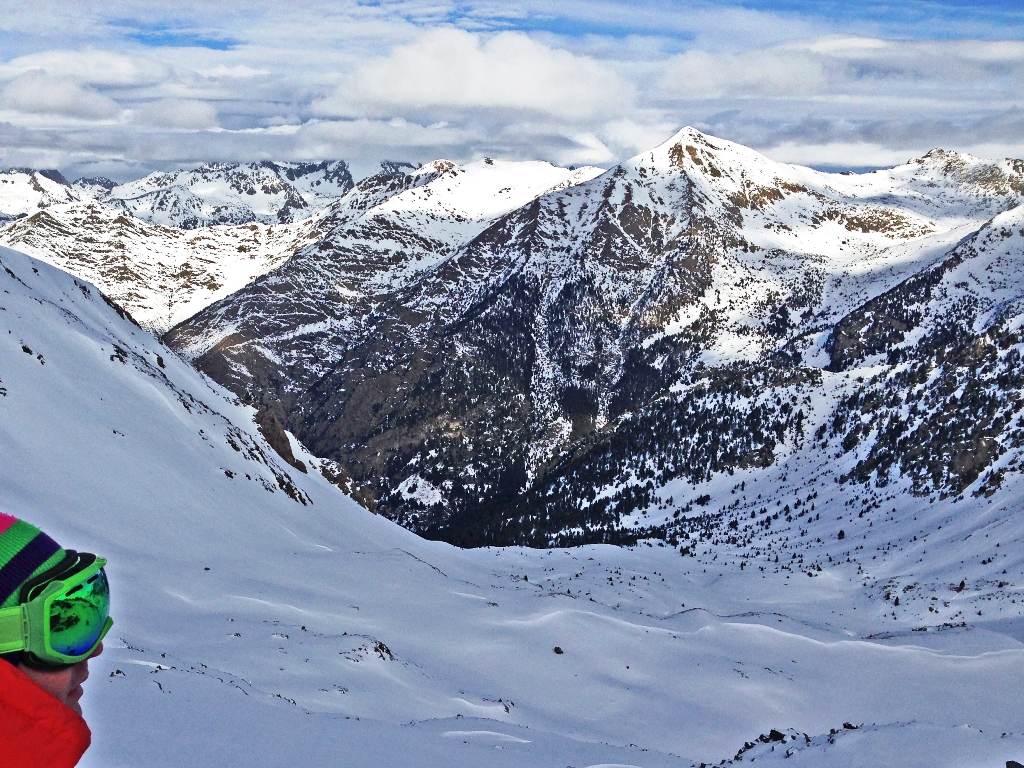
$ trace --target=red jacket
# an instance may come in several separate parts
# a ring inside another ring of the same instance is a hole
[[[0,660],[0,767],[5,768],[74,768],[91,743],[91,734],[83,718],[40,687],[9,662]]]

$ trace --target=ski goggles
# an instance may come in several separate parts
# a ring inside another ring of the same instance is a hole
[[[104,568],[106,560],[95,555],[67,550],[67,555],[61,563],[22,586],[19,606],[0,610],[0,653],[22,652],[22,662],[28,666],[40,669],[68,666],[91,657],[113,624],[109,614],[109,588]]]

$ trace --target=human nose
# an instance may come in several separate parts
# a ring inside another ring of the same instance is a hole
[[[93,652],[88,658],[90,659],[98,656],[102,653],[103,649],[103,645],[104,644],[100,643]]]

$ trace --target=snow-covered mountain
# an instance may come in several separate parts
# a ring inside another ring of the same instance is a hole
[[[193,171],[159,172],[121,186],[106,178],[82,178],[71,184],[56,170],[13,169],[0,175],[0,242],[31,254],[93,282],[149,330],[160,334],[216,300],[227,296],[278,265],[308,243],[317,214],[352,188],[352,181],[345,162],[298,163],[265,162],[249,164],[207,164]]]
[[[1024,644],[1020,635],[1024,524],[1018,510],[1022,478],[1012,472],[991,497],[928,501],[904,494],[881,505],[859,503],[865,494],[791,464],[790,486],[813,484],[820,495],[796,502],[768,527],[757,517],[758,540],[767,543],[790,515],[813,534],[777,544],[782,563],[750,558],[733,542],[711,539],[697,559],[654,539],[632,548],[594,545],[562,550],[488,549],[465,551],[421,539],[352,503],[316,472],[333,468],[213,383],[103,299],[94,286],[25,255],[0,247],[0,508],[37,523],[66,545],[108,557],[116,624],[93,666],[83,703],[95,740],[82,766],[295,765],[503,767],[628,765],[649,768],[741,763],[829,766],[898,765],[912,768],[993,765],[1020,756]],[[718,474],[705,508],[771,488],[770,466]],[[271,448],[283,440],[293,455],[288,463]],[[804,575],[788,555],[806,557]]]
[[[224,163],[209,163],[192,170],[179,170],[167,173],[155,172],[141,179],[114,186],[106,179],[81,179],[73,185],[81,196],[120,206],[137,217],[156,224],[187,229],[220,224],[285,223],[304,219],[322,210],[353,187],[353,179],[344,161],[326,161],[318,163],[288,163],[264,161],[250,164]]]
[[[310,221],[274,226],[255,223],[240,225],[182,229],[150,224],[113,206],[91,201],[49,205],[0,229],[0,242],[53,264],[97,285],[148,330],[160,334],[219,299],[228,296],[279,265],[313,239]]]
[[[232,354],[247,354],[247,343],[276,328],[284,333],[272,355],[289,368],[289,376],[301,376],[303,384],[310,384],[334,365],[345,348],[343,340],[354,336],[377,305],[388,300],[397,291],[430,273],[503,216],[546,193],[586,181],[602,173],[598,168],[563,169],[543,162],[515,162],[484,159],[461,167],[442,159],[412,171],[391,167],[360,182],[316,222],[315,243],[297,252],[288,265],[256,281],[198,321],[174,333],[175,344],[194,358],[214,347],[229,346]],[[260,352],[252,365],[262,370],[266,361]]]
[[[23,217],[51,205],[94,200],[124,211],[152,224],[187,229],[210,226],[254,223],[279,224],[307,219],[323,210],[353,187],[353,179],[344,160],[307,163],[261,161],[257,163],[207,163],[195,169],[152,173],[143,178],[122,184],[103,177],[81,178],[72,184],[57,170],[14,169],[0,174],[0,223]]]
[[[763,521],[770,503],[790,504],[815,471],[788,480],[788,457],[834,472],[844,489],[867,482],[872,500],[899,488],[922,500],[988,492],[1018,466],[1016,354],[1016,264],[1022,257],[1020,206],[1024,199],[1024,161],[989,162],[939,149],[894,169],[859,175],[828,174],[772,161],[747,148],[685,129],[662,145],[594,178],[548,192],[460,238],[434,237],[462,214],[439,208],[441,222],[381,214],[378,189],[405,212],[429,190],[450,190],[445,176],[408,190],[412,177],[371,178],[350,194],[371,198],[376,208],[337,211],[322,220],[320,240],[278,269],[170,331],[166,340],[243,398],[270,408],[318,455],[338,462],[365,503],[419,532],[463,544],[625,541],[656,534],[694,553],[709,539],[744,541],[746,557],[778,551],[754,542],[805,530],[794,518],[781,529]],[[760,472],[756,493],[719,495],[719,486],[739,472]],[[739,505],[760,527],[738,521],[729,511]]]
[[[266,163],[244,166],[209,164],[195,171],[157,174],[120,186],[104,178],[80,179],[70,186],[57,171],[15,171],[0,178],[0,210],[0,242],[33,255],[95,283],[145,327],[159,334],[266,274],[308,246],[317,245],[352,226],[366,227],[367,247],[374,248],[384,229],[407,232],[414,241],[416,268],[421,269],[467,241],[494,220],[543,193],[597,175],[599,168],[561,169],[542,162],[481,161],[462,167],[441,159],[420,168],[386,162],[381,172],[353,187],[343,163],[296,164]],[[220,211],[215,217],[182,218],[185,208],[146,208],[142,201],[155,201],[160,194],[176,195],[187,187],[193,199],[187,210]],[[280,209],[276,219],[262,214],[300,192],[310,203],[300,211]],[[236,214],[242,204],[256,206],[261,215]],[[257,182],[264,185],[256,203],[247,194]],[[292,223],[263,224],[283,218],[296,218]],[[384,260],[394,261],[382,243]],[[274,173],[285,181],[273,182]]]
[[[79,199],[79,195],[59,172],[55,170],[15,169],[0,173],[0,226],[7,222],[21,218],[50,205],[75,201]]]

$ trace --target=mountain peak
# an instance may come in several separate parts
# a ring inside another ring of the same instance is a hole
[[[79,194],[59,171],[49,169],[43,170],[28,168],[12,168],[5,173],[0,174],[0,221],[18,218],[50,205],[79,200]]]
[[[29,176],[36,176],[48,179],[63,186],[71,186],[70,182],[56,169],[35,169],[27,167],[13,167],[8,170],[7,174],[23,174]]]

